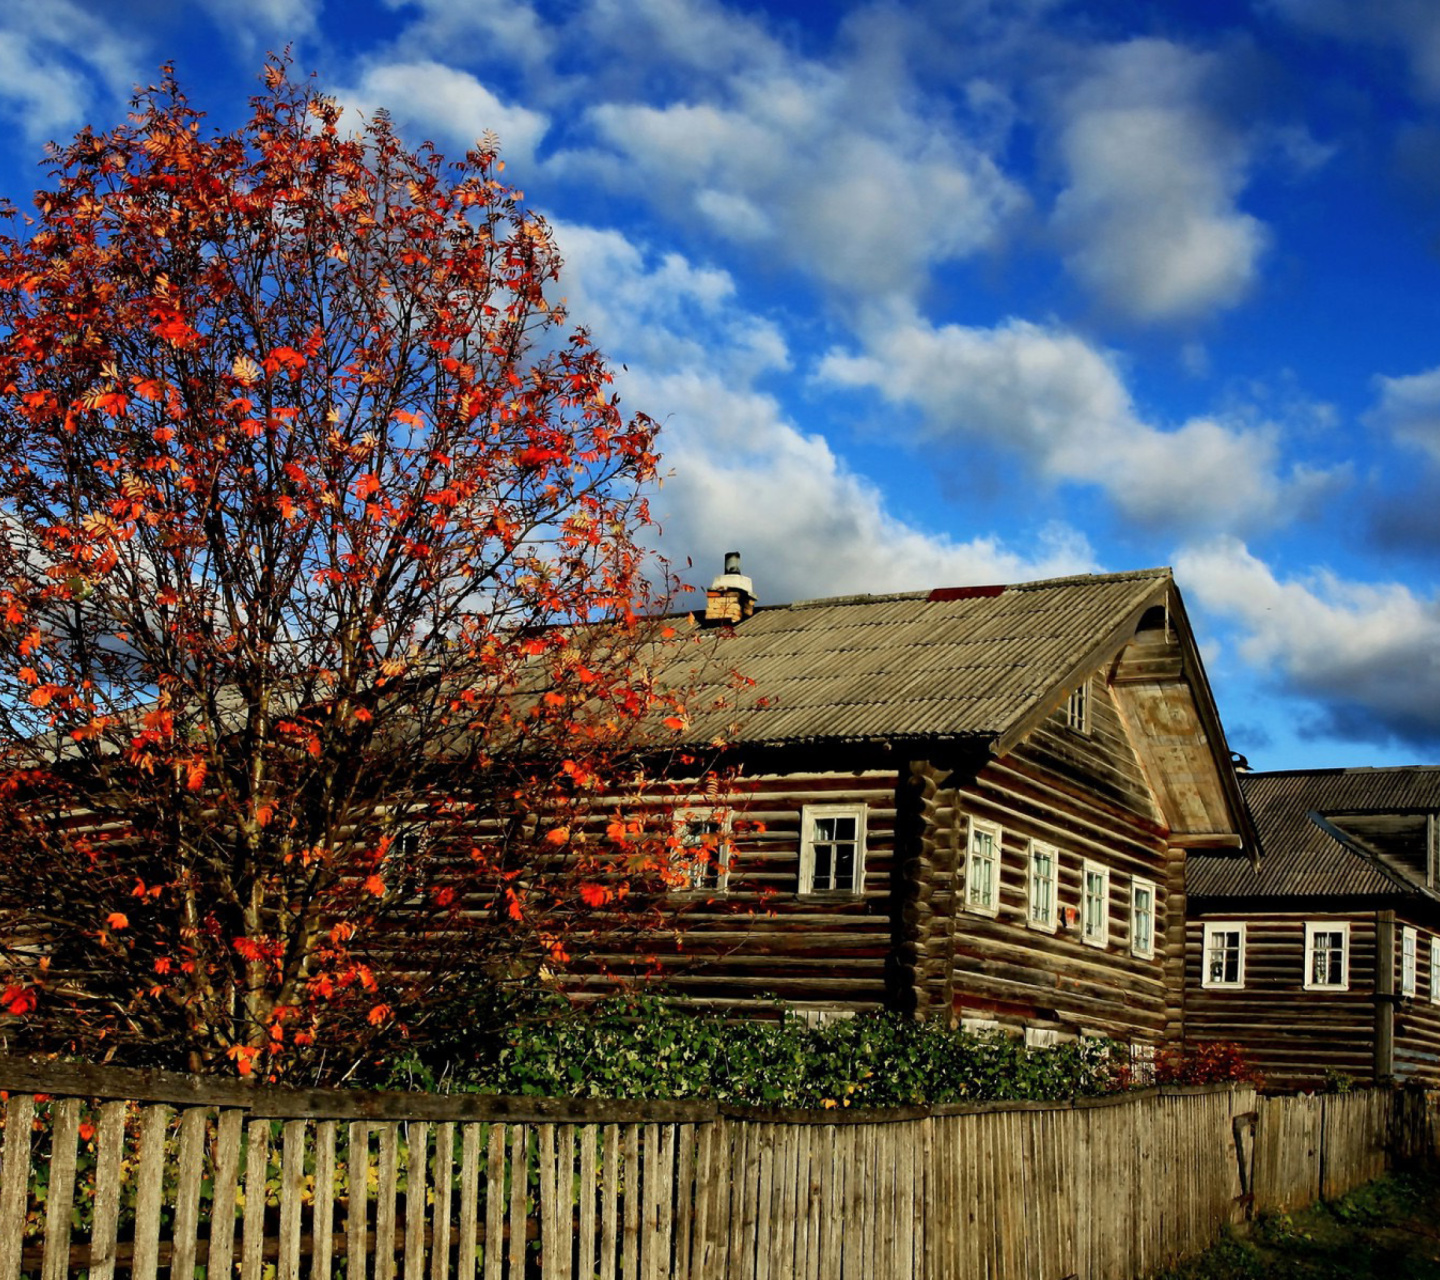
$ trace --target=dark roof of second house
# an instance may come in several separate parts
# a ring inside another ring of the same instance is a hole
[[[1262,855],[1258,872],[1244,859],[1208,853],[1192,854],[1187,861],[1187,892],[1193,897],[1258,899],[1384,897],[1425,893],[1424,886],[1369,852],[1337,825],[1364,815],[1421,815],[1440,811],[1440,767],[1415,767],[1305,770],[1240,774],[1241,788],[1258,833]]]
[[[761,608],[735,628],[721,628],[704,638],[705,667],[698,673],[675,672],[671,677],[719,684],[725,671],[738,671],[755,683],[734,711],[696,714],[691,730],[702,740],[715,736],[757,745],[886,740],[996,740],[1045,703],[1053,703],[1100,659],[1107,646],[1115,650],[1131,636],[1141,613],[1170,596],[1173,582],[1168,568],[1126,573],[1062,578],[1007,586],[950,588],[926,592],[821,599]]]

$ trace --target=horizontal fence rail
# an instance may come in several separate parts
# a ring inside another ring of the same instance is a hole
[[[1011,1103],[869,1111],[761,1111],[702,1102],[612,1102],[259,1087],[152,1072],[0,1061],[0,1089],[8,1092],[0,1157],[0,1280],[156,1279],[162,1268],[172,1280],[580,1280],[869,1280],[1139,1276],[1201,1250],[1251,1205],[1279,1209],[1344,1191],[1383,1170],[1394,1094],[1378,1093],[1336,1098],[1258,1098],[1250,1088],[1155,1089],[1068,1104]]]

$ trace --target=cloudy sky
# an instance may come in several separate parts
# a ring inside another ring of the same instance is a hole
[[[267,50],[285,48],[348,106],[389,109],[407,136],[458,153],[488,128],[500,134],[510,176],[558,229],[571,311],[627,369],[622,396],[664,422],[669,478],[657,499],[666,549],[701,585],[739,548],[763,602],[1173,564],[1199,633],[1231,743],[1258,767],[1434,762],[1440,743],[1440,325],[1440,5],[1431,0],[1153,0],[905,0],[805,5],[729,0],[4,0],[0,15],[0,191],[27,202],[45,141],[121,118],[131,90],[170,58],[194,100],[225,128],[237,123]]]

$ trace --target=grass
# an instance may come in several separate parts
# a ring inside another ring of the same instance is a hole
[[[1244,1232],[1228,1235],[1205,1253],[1178,1268],[1161,1274],[1160,1280],[1378,1280],[1440,1280],[1440,1175],[1395,1174],[1375,1181],[1332,1204],[1318,1205],[1299,1213],[1262,1216]]]

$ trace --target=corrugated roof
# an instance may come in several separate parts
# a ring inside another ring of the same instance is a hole
[[[691,731],[701,741],[739,721],[737,741],[756,745],[873,739],[985,739],[1001,735],[1059,687],[1095,649],[1138,611],[1163,598],[1172,578],[1167,568],[1120,574],[1081,576],[991,588],[826,599],[762,608],[738,626],[707,633],[702,644],[706,664],[697,670],[680,663],[668,675],[673,682],[720,686],[728,670],[741,672],[755,684],[741,696],[739,712],[696,716]],[[691,705],[704,706],[703,692]]]
[[[1240,784],[1260,839],[1262,858],[1258,873],[1243,859],[1207,854],[1192,854],[1187,860],[1187,890],[1192,896],[1261,898],[1393,895],[1419,891],[1319,826],[1310,815],[1389,814],[1440,810],[1440,767],[1410,767],[1288,771],[1240,774]]]

